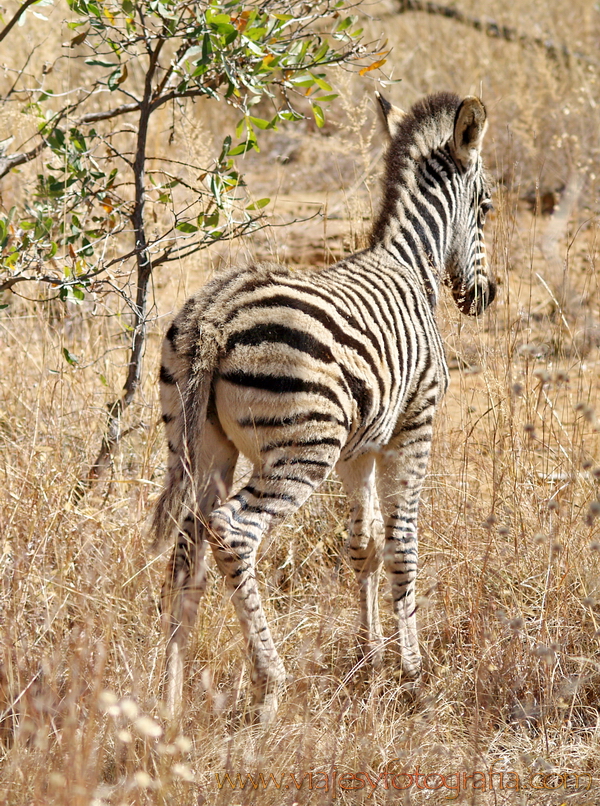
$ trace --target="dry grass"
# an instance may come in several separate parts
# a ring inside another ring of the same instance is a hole
[[[376,16],[386,15],[398,85],[389,92],[404,107],[429,89],[482,92],[492,117],[486,156],[499,186],[488,238],[501,285],[499,299],[480,322],[465,321],[446,300],[440,312],[453,380],[441,410],[421,515],[420,633],[427,671],[415,698],[400,692],[391,656],[377,674],[358,666],[354,640],[357,612],[352,574],[343,552],[346,506],[335,479],[273,537],[259,566],[271,622],[292,678],[276,725],[266,730],[244,724],[246,680],[240,631],[217,574],[213,574],[191,644],[186,715],[179,729],[167,728],[160,702],[163,643],[159,628],[158,595],[166,556],[149,557],[143,525],[162,478],[165,458],[154,379],[160,336],[172,311],[220,264],[257,255],[317,265],[363,243],[376,193],[375,177],[380,136],[372,120],[371,84],[340,75],[341,100],[324,135],[308,128],[275,135],[248,165],[257,195],[276,197],[275,217],[325,208],[330,216],[218,249],[156,278],[157,312],[146,357],[146,382],[123,427],[127,429],[108,484],[72,509],[68,494],[97,451],[105,406],[123,382],[127,342],[124,313],[106,300],[66,309],[16,299],[0,314],[0,446],[2,565],[0,656],[0,800],[7,804],[211,804],[441,803],[458,793],[448,788],[393,790],[391,775],[370,786],[384,772],[407,772],[450,773],[504,771],[493,791],[472,788],[483,778],[470,779],[456,802],[483,804],[590,804],[600,802],[598,769],[600,678],[600,540],[594,520],[598,505],[600,291],[597,279],[598,70],[551,66],[543,56],[424,15],[393,16],[391,2],[368,8]],[[600,16],[585,0],[505,4],[461,1],[461,7],[594,53]],[[283,789],[219,789],[216,775],[226,772],[284,776]],[[555,792],[526,787],[531,772],[591,773],[591,791],[576,793],[572,776]],[[531,214],[523,195],[581,185],[551,217]],[[198,136],[222,136],[223,118],[209,118],[203,105],[179,135],[181,148]],[[339,775],[361,772],[354,792],[340,788]],[[385,631],[392,631],[386,587],[382,584]],[[75,367],[63,361],[63,346],[80,360]],[[3,185],[5,206],[18,185]]]

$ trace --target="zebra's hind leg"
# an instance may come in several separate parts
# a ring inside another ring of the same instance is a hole
[[[249,659],[254,699],[252,712],[261,722],[269,722],[275,717],[278,705],[278,695],[286,677],[284,665],[278,653],[268,625],[257,584],[255,569],[257,551],[262,538],[270,528],[295,512],[329,473],[335,462],[324,459],[323,450],[311,457],[304,451],[301,456],[292,454],[280,456],[277,460],[256,468],[249,483],[214,512],[210,521],[209,536],[217,564],[226,579],[241,627]]]
[[[168,711],[173,718],[178,716],[181,706],[182,700],[185,647],[190,630],[194,624],[200,599],[204,592],[206,583],[205,546],[202,533],[204,527],[198,518],[189,515],[184,520],[178,533],[177,541],[167,568],[161,596],[161,611],[164,631],[167,638],[167,667],[166,676],[167,688],[166,695]]]
[[[206,548],[205,533],[207,518],[219,499],[227,496],[230,489],[238,453],[236,448],[227,438],[218,424],[207,422],[204,428],[199,466],[204,468],[204,478],[195,481],[195,511],[185,517],[178,532],[178,538],[166,571],[161,597],[161,610],[163,626],[167,641],[166,664],[167,707],[172,717],[176,718],[180,713],[183,689],[185,650],[188,637],[196,619],[199,603],[206,586],[206,574],[205,555]]]
[[[383,637],[379,617],[378,594],[378,581],[383,558],[383,524],[377,496],[375,475],[376,471],[374,454],[368,454],[349,461],[340,461],[336,468],[348,496],[351,508],[348,543],[347,547],[351,564],[355,573],[359,590],[360,621],[358,638],[363,657],[376,667],[381,663],[383,652]]]
[[[403,677],[414,680],[420,676],[422,663],[418,642],[416,618],[416,599],[415,592],[418,562],[417,519],[420,495],[429,457],[431,441],[431,410],[427,416],[421,415],[418,422],[408,425],[378,456],[377,462],[380,503],[385,525],[384,564],[391,584],[393,606],[398,622],[397,638]]]

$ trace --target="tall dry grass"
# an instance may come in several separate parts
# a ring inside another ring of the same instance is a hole
[[[352,572],[342,550],[347,512],[340,486],[334,479],[268,541],[259,569],[270,619],[291,679],[277,723],[266,731],[244,722],[246,679],[240,630],[217,573],[212,573],[190,649],[185,715],[179,727],[168,727],[160,702],[163,642],[159,627],[158,597],[166,556],[150,557],[143,526],[165,470],[155,379],[160,337],[173,310],[222,263],[274,256],[299,267],[329,262],[364,243],[376,197],[380,135],[374,117],[371,82],[340,74],[341,98],[324,133],[306,127],[274,135],[246,165],[256,195],[273,197],[275,221],[322,210],[326,215],[237,244],[225,245],[158,275],[155,288],[156,317],[149,336],[144,387],[126,416],[124,436],[109,481],[73,508],[68,495],[95,456],[107,404],[123,382],[128,337],[126,312],[107,298],[73,308],[13,298],[0,315],[0,441],[2,576],[0,619],[0,801],[9,804],[178,804],[430,803],[523,804],[600,803],[598,703],[600,699],[600,538],[598,534],[600,297],[597,278],[598,69],[551,65],[543,55],[425,15],[395,16],[393,3],[365,6],[372,32],[385,25],[394,48],[389,63],[403,82],[389,89],[393,101],[406,107],[425,92],[445,88],[483,94],[491,120],[485,156],[497,183],[496,212],[487,229],[491,256],[501,284],[498,301],[479,322],[465,320],[446,299],[439,312],[451,367],[452,385],[438,415],[433,454],[421,509],[419,619],[426,674],[414,698],[401,693],[392,656],[377,673],[358,665],[355,643],[357,608]],[[461,8],[546,36],[593,55],[599,24],[599,13],[584,0],[505,4],[461,1]],[[208,105],[196,107],[176,135],[179,149],[222,136],[228,113],[215,116]],[[15,59],[43,40],[32,65],[66,37],[57,7],[52,28],[20,29]],[[410,773],[419,770],[449,776],[443,789],[395,789],[385,771]],[[233,792],[221,774],[272,773],[283,785]],[[7,207],[43,166],[42,159],[2,185],[2,203]],[[449,788],[453,773],[488,772],[495,767],[506,775],[484,792],[481,778],[468,779],[461,793]],[[552,217],[530,212],[542,196],[555,191],[559,207]],[[576,792],[573,772],[593,775],[590,791]],[[382,584],[384,628],[392,634],[388,590]],[[353,792],[338,785],[341,773],[360,773]],[[532,782],[565,785],[555,790],[528,788],[531,772],[541,773]],[[64,347],[80,362],[72,366],[63,359]],[[153,134],[156,149],[164,146],[160,127]]]

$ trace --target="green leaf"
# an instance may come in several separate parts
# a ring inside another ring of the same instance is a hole
[[[249,38],[245,37],[244,38],[246,46],[251,52],[258,56],[263,57],[265,54],[262,48]]]
[[[322,90],[327,92],[331,92],[332,88],[322,77],[322,76],[311,73],[318,87]]]
[[[115,179],[116,178],[118,173],[118,169],[114,168],[109,175],[109,176],[106,183],[106,189],[110,188],[113,184]]]
[[[208,64],[213,52],[213,48],[210,36],[207,32],[203,37],[202,52],[202,57],[201,64]]]
[[[87,149],[86,143],[83,134],[73,127],[70,131],[70,139],[76,150],[81,153],[84,153]]]
[[[227,135],[224,139],[221,153],[219,157],[218,162],[220,163],[224,162],[229,153],[231,145],[232,140],[231,136]]]
[[[119,67],[111,73],[108,79],[108,86],[111,91],[114,91],[124,81],[127,76],[126,66],[124,65]]]
[[[4,263],[6,267],[11,269],[17,264],[19,256],[19,251],[20,250],[16,249],[12,252],[8,254],[10,255],[4,258]]]
[[[78,249],[79,254],[88,257],[93,255],[94,251],[93,247],[88,239],[84,237],[82,240],[82,248]]]
[[[338,25],[335,30],[338,32],[343,31],[347,29],[353,25],[356,21],[357,17],[355,16],[348,16],[340,21]]]
[[[287,83],[294,85],[292,86],[307,87],[311,87],[315,84],[315,80],[313,76],[308,77],[304,74],[300,74],[300,75],[292,77],[287,80]]]
[[[329,43],[326,41],[322,43],[322,44],[316,53],[312,57],[313,62],[318,63],[327,55],[330,49]]]
[[[244,37],[248,37],[251,40],[255,41],[263,37],[267,32],[267,28],[263,27],[258,27],[256,28],[247,28],[244,32]]]
[[[176,229],[184,233],[194,233],[198,231],[198,227],[187,221],[177,223]]]
[[[255,139],[249,139],[242,143],[239,144],[229,151],[229,156],[234,157],[243,154],[255,147],[256,143]]]
[[[312,109],[316,124],[320,128],[322,128],[325,122],[324,112],[321,107],[317,104],[313,103],[312,105]]]
[[[99,59],[95,59],[86,59],[85,64],[96,66],[100,66],[108,68],[114,68],[119,66],[113,62],[108,62],[104,60]]]
[[[66,361],[72,366],[79,364],[79,360],[76,356],[72,355],[66,347],[63,347],[62,353]]]
[[[55,150],[59,150],[63,148],[65,143],[65,134],[62,130],[58,129],[54,129],[50,135],[48,135],[47,140],[51,148]]]
[[[292,121],[303,120],[304,116],[300,113],[295,110],[291,109],[292,110],[279,111],[279,117],[285,120]]]
[[[209,216],[205,216],[205,225],[208,227],[215,227],[218,225],[220,216],[218,208]]]
[[[272,121],[270,122],[266,120],[257,117],[249,116],[250,121],[258,128],[262,130],[265,130],[272,127]]]
[[[217,25],[230,23],[231,19],[229,15],[221,13],[222,14],[215,14],[211,8],[208,8],[205,13],[205,18],[207,23],[212,25],[215,24]]]
[[[254,210],[261,209],[268,205],[270,201],[270,198],[263,198],[247,206],[245,210]]]

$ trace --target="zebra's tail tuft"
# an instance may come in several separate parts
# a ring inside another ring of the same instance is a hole
[[[196,465],[198,446],[202,444],[203,433],[212,386],[213,377],[217,362],[218,348],[216,341],[207,334],[203,334],[202,342],[196,346],[196,354],[191,358],[182,359],[175,351],[172,341],[166,338],[163,347],[163,362],[161,370],[161,403],[169,449],[168,469],[164,488],[155,505],[150,532],[152,537],[151,550],[156,553],[169,541],[182,519],[184,511],[193,499],[194,481],[200,477]]]

